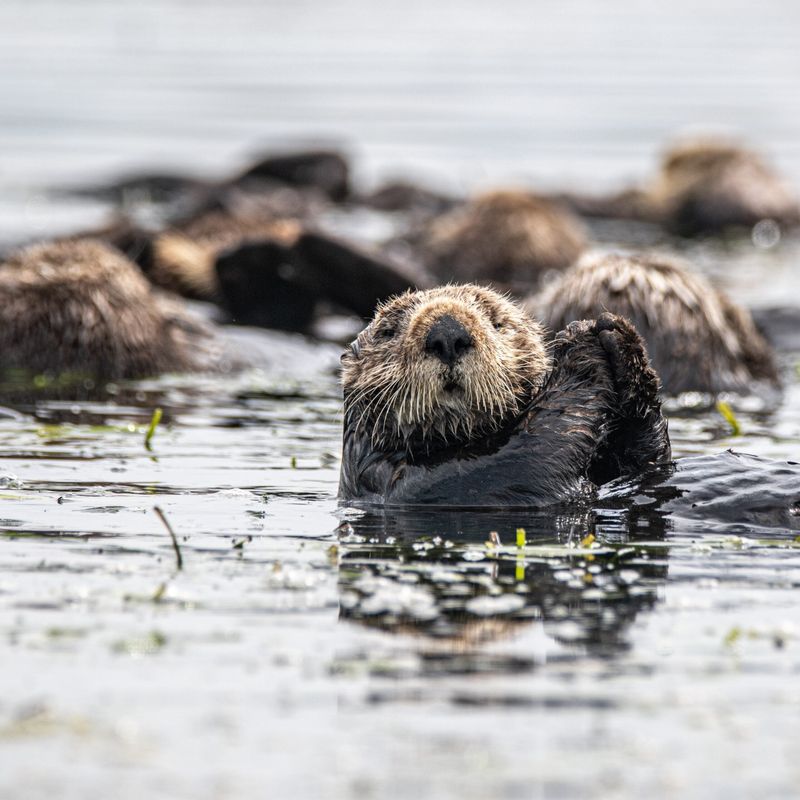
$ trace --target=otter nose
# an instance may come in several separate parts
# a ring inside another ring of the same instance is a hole
[[[425,351],[436,357],[450,367],[473,346],[473,340],[466,328],[451,315],[444,315],[434,322],[429,331],[425,341]]]

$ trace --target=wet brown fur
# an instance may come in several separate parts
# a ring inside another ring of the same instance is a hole
[[[659,224],[676,233],[689,236],[718,233],[729,228],[751,227],[763,220],[771,220],[787,228],[800,223],[800,204],[789,186],[760,154],[736,142],[708,137],[678,141],[666,150],[656,176],[644,186],[629,188],[611,196],[599,197],[565,194],[557,197],[584,216],[640,220]]]
[[[441,280],[486,281],[524,293],[536,284],[541,274],[547,270],[562,269],[574,262],[586,246],[586,234],[579,220],[568,210],[557,203],[523,191],[505,190],[481,195],[467,204],[437,218],[431,224],[423,243],[428,267]]]
[[[20,369],[32,374],[60,374],[70,372],[98,378],[118,379],[148,376],[169,371],[183,371],[195,368],[191,345],[193,339],[209,334],[204,326],[184,312],[178,304],[154,292],[139,268],[110,246],[97,240],[85,239],[46,243],[28,247],[13,254],[0,267],[0,369]]]
[[[564,502],[585,502],[598,485],[669,459],[671,453],[666,421],[661,412],[658,377],[651,367],[641,338],[627,319],[604,312],[594,321],[573,322],[553,338],[549,354],[544,347],[543,329],[516,305],[486,288],[466,285],[445,287],[401,296],[382,307],[371,324],[343,356],[345,408],[339,498],[377,505],[489,507],[545,507]],[[426,337],[443,314],[456,318],[471,335],[475,347],[463,349],[452,362],[427,351]],[[449,392],[454,382],[460,389],[456,394]]]
[[[238,216],[220,211],[210,211],[179,228],[171,229],[161,234],[155,239],[153,247],[153,264],[149,274],[155,284],[192,298],[209,300],[217,298],[219,287],[217,275],[214,267],[217,257],[225,250],[248,241],[273,241],[280,244],[291,245],[300,233],[300,224],[296,220]]]
[[[660,172],[650,191],[655,206],[663,217],[671,221],[671,226],[681,232],[694,233],[709,229],[713,230],[736,225],[751,226],[764,219],[790,224],[798,222],[798,203],[791,191],[774,170],[758,153],[730,141],[710,139],[696,139],[678,143],[667,151],[662,161]]]
[[[384,449],[428,447],[435,443],[464,441],[490,432],[518,412],[540,383],[549,366],[542,328],[514,303],[492,291],[481,287],[452,285],[421,292],[408,292],[381,305],[372,321],[342,358],[345,410],[355,429],[367,432],[375,446]],[[451,315],[470,332],[474,347],[451,368],[425,351],[425,339],[433,323],[444,315]],[[447,386],[454,383],[458,388],[448,390]]]
[[[689,266],[676,258],[657,255],[589,254],[541,293],[528,300],[528,309],[556,331],[574,320],[596,317],[606,310],[630,319],[644,339],[653,365],[661,377],[665,391],[674,394],[686,391],[716,392],[725,391],[752,392],[759,383],[777,384],[778,376],[773,352],[756,328],[749,313],[732,302],[703,277],[692,272]]]

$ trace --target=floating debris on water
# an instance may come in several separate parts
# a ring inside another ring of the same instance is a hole
[[[166,635],[156,629],[147,634],[117,641],[112,646],[112,651],[116,653],[137,656],[144,656],[153,655],[161,651],[166,645],[168,641]]]
[[[716,404],[716,409],[728,423],[731,428],[731,435],[737,437],[741,435],[741,426],[733,410],[728,402],[719,399]]]
[[[158,407],[154,409],[154,410],[144,438],[144,446],[148,452],[152,452],[152,441],[157,428],[161,421],[163,413],[162,408]]]
[[[183,568],[183,559],[180,547],[177,538],[173,529],[161,508],[159,506],[155,506],[153,510],[158,516],[169,534],[176,558],[176,567],[177,571],[181,571]]]

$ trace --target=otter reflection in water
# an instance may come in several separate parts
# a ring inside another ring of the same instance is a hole
[[[517,512],[402,511],[389,509],[366,515],[341,527],[339,576],[340,618],[394,633],[409,633],[424,636],[428,647],[439,653],[468,653],[480,645],[517,636],[533,623],[541,623],[548,639],[590,655],[611,655],[628,648],[627,631],[639,612],[653,607],[667,575],[667,547],[659,544],[664,539],[664,523],[656,513],[644,524],[628,515],[607,516],[602,521],[590,515],[558,516]],[[526,546],[517,547],[517,529],[525,528]]]
[[[767,536],[793,541],[800,527],[800,465],[728,452],[720,455],[693,457],[652,468],[639,477],[613,481],[603,487],[589,508],[574,506],[549,512],[437,510],[380,508],[342,526],[339,578],[341,618],[394,632],[414,632],[444,643],[453,650],[468,650],[484,642],[517,635],[525,624],[539,619],[552,639],[583,647],[588,654],[608,655],[627,647],[627,630],[640,611],[652,608],[667,577],[669,538],[679,533],[693,536]],[[525,546],[517,547],[517,528],[525,529]]]

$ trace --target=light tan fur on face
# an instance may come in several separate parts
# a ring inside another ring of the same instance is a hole
[[[492,290],[471,285],[442,287],[422,292],[408,292],[381,305],[372,321],[342,358],[346,413],[351,424],[361,427],[377,446],[396,447],[428,441],[460,442],[496,429],[518,410],[541,383],[549,365],[542,328],[518,306]],[[466,328],[474,341],[472,346],[451,368],[425,350],[425,342],[433,323],[449,314]]]

